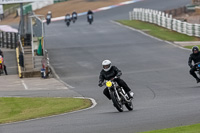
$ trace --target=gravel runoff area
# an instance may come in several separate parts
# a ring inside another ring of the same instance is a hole
[[[54,17],[58,17],[66,15],[67,13],[71,13],[70,14],[74,11],[77,11],[75,12],[80,13],[88,11],[90,8],[90,10],[94,10],[99,8],[109,6],[118,4],[122,2],[128,1],[130,0],[69,0],[69,1],[58,3],[51,5],[35,11],[36,14],[41,15],[46,15],[48,11],[51,11],[53,16]],[[15,15],[17,14],[13,14],[9,16],[2,21],[1,20],[0,25],[8,25],[12,24],[19,23],[20,18],[19,17],[15,18]]]

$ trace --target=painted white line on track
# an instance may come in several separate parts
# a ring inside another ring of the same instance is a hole
[[[28,87],[25,83],[23,79],[22,78],[21,82],[25,89],[26,90],[28,90]]]
[[[156,39],[154,40],[165,42],[169,44],[175,46],[173,47],[177,47],[184,50],[189,50],[190,52],[190,49],[185,48],[176,44],[175,43],[163,40],[150,35],[140,30],[138,30],[136,29],[122,24],[114,21],[111,21],[111,22],[121,26],[129,29],[140,33],[151,38]]]
[[[7,125],[15,124],[27,122],[31,122],[32,121],[45,119],[54,117],[66,115],[75,113],[85,111],[93,108],[97,105],[96,101],[92,98],[82,97],[75,97],[73,98],[87,99],[91,100],[92,104],[93,105],[85,109],[75,111],[61,114],[55,115],[44,117],[38,118],[27,120],[16,122],[1,124],[0,125],[0,126]]]

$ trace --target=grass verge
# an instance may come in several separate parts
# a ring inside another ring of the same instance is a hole
[[[192,49],[193,46],[198,46],[200,49],[200,45],[193,45],[189,46],[184,46],[184,48]]]
[[[83,109],[91,106],[91,101],[87,99],[69,98],[25,98],[19,97],[21,98],[7,97],[2,97],[4,98],[0,98],[0,124],[4,123],[8,123],[13,122],[25,120],[36,118],[49,116],[64,113],[71,112],[77,110]]]
[[[165,129],[151,131],[143,132],[140,133],[200,133],[200,124],[193,124],[195,125],[184,126],[173,128]]]
[[[161,39],[163,40],[172,41],[199,41],[200,39],[200,38],[197,37],[193,37],[176,32],[162,27],[158,26],[157,25],[146,22],[139,21],[135,20],[120,20],[116,21],[122,24],[125,25],[126,25],[130,27],[134,27],[133,28],[141,30],[148,34]]]

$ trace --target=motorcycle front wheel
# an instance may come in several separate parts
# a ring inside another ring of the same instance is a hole
[[[134,110],[133,109],[133,105],[131,100],[130,102],[125,103],[126,108],[130,111]]]
[[[123,112],[123,107],[122,103],[118,100],[117,101],[117,97],[115,93],[116,92],[112,92],[110,93],[111,97],[112,100],[114,105],[119,112]]]

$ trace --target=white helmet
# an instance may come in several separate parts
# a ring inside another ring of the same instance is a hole
[[[51,11],[48,11],[48,14],[51,14]]]
[[[105,60],[102,62],[103,70],[105,71],[109,71],[111,68],[112,67],[111,62],[110,60]]]

